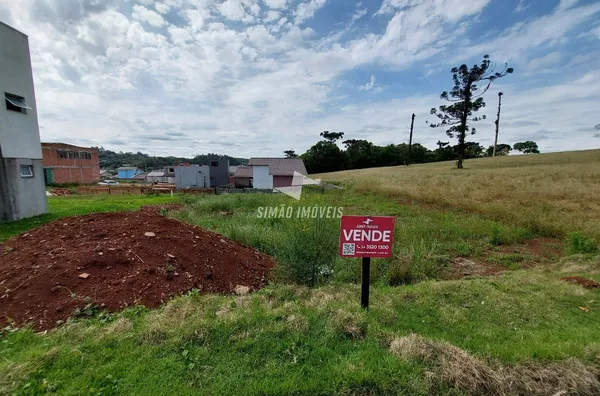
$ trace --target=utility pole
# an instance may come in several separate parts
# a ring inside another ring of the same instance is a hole
[[[413,112],[412,114],[409,140],[408,155],[407,166],[411,165],[410,164],[411,158],[412,136],[413,138],[413,129],[415,117],[415,115]]]
[[[501,98],[503,94],[504,93],[500,92],[498,94],[498,106],[497,119],[495,122],[495,140],[493,149],[493,153],[492,157],[495,157],[498,139],[499,127],[500,116],[501,104]]]

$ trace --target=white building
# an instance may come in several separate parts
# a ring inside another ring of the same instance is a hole
[[[0,221],[11,221],[48,212],[43,172],[41,147],[28,39],[26,35],[0,22]]]

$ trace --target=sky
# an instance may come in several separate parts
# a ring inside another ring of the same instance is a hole
[[[515,72],[495,82],[485,96],[487,106],[480,112],[488,118],[476,124],[477,134],[468,139],[489,147],[493,142],[498,93],[503,92],[499,143],[536,140],[542,152],[600,148],[600,138],[595,138],[594,126],[600,122],[600,0],[377,0],[357,2],[337,0],[0,0],[0,20],[29,35],[41,140],[160,155],[191,156],[210,152],[240,157],[279,156],[289,148],[301,154],[318,140],[320,131],[343,131],[346,139],[365,139],[381,145],[408,142],[411,113],[416,113],[414,140],[434,150],[437,140],[451,141],[442,129],[430,129],[430,108],[444,104],[439,93],[452,88],[451,67],[478,64],[486,53],[501,68],[506,62]]]

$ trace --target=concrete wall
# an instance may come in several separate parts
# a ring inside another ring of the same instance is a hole
[[[175,175],[176,187],[177,189],[196,188],[206,188],[210,187],[210,176],[211,170],[209,166],[204,165],[202,166],[193,165],[191,166],[175,166]]]
[[[209,160],[210,172],[210,187],[214,187],[229,184],[229,160],[225,158],[221,158],[218,160]]]
[[[15,30],[0,22],[0,142],[4,158],[23,158],[42,159],[42,155],[38,123],[38,119],[29,50],[28,39],[26,35]],[[27,110],[27,114],[13,111],[7,109],[5,99],[5,92],[22,97],[33,110]]]
[[[260,189],[273,189],[273,176],[269,174],[269,166],[252,166],[253,174],[253,188]]]
[[[42,159],[22,159],[0,158],[0,221],[13,221],[46,213],[48,209],[47,204],[43,174]],[[33,168],[33,177],[21,177],[21,165],[31,165]]]
[[[37,115],[37,111],[28,41],[27,36],[0,22],[0,221],[11,221],[46,213],[47,209],[42,162],[42,155]],[[5,93],[9,93],[23,98],[32,109],[26,111],[26,113],[8,110],[5,98]],[[33,177],[22,177],[20,165],[28,165],[33,167]]]
[[[273,176],[273,180],[274,186],[275,188],[282,187],[287,187],[292,186],[293,182],[293,176]]]

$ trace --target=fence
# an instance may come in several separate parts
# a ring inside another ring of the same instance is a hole
[[[227,194],[231,193],[235,194],[244,193],[271,193],[278,192],[271,189],[263,189],[241,188],[219,188],[217,187],[214,192],[218,195],[223,194]]]
[[[117,195],[139,195],[149,193],[164,193],[168,194],[172,192],[179,192],[195,194],[215,194],[215,190],[209,188],[176,190],[176,185],[147,185],[149,186],[141,185],[131,185],[129,186],[81,186],[77,188],[78,193],[84,195],[96,195],[100,194]]]

